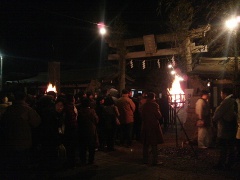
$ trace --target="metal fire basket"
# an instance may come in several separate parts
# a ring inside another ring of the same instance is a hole
[[[178,130],[177,125],[178,127],[178,121],[188,141],[190,142],[190,140],[181,121],[180,120],[179,116],[178,115],[179,110],[184,107],[185,101],[186,103],[185,94],[169,94],[169,105],[173,108],[173,112],[175,113],[173,113],[175,128],[175,135],[176,143],[176,147],[178,147]],[[196,158],[198,158],[198,156],[192,144],[188,144],[191,146],[192,151],[193,151]]]

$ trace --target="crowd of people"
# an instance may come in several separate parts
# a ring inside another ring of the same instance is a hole
[[[115,151],[115,144],[128,148],[132,146],[132,140],[142,141],[143,147],[143,163],[150,163],[153,165],[158,165],[157,145],[164,142],[162,127],[165,123],[162,121],[163,115],[157,102],[155,93],[151,92],[140,94],[133,98],[129,89],[123,89],[120,96],[114,97],[106,90],[102,90],[97,96],[90,92],[74,94],[61,94],[57,96],[54,92],[50,92],[45,95],[38,97],[28,96],[22,91],[13,91],[12,103],[8,102],[6,94],[1,97],[0,112],[0,125],[1,151],[2,169],[14,170],[22,172],[31,167],[36,167],[42,169],[53,170],[53,168],[71,168],[79,165],[82,166],[94,164],[96,150],[103,151]],[[230,88],[224,88],[221,92],[222,101],[215,111],[213,117],[211,117],[207,91],[202,91],[201,97],[196,103],[196,108],[198,132],[198,148],[209,148],[214,142],[212,127],[216,127],[216,134],[220,150],[218,168],[223,168],[232,166],[236,160],[235,148],[237,147],[239,154],[239,140],[236,141],[237,130],[238,110],[239,106]],[[151,147],[152,157],[148,158]]]
[[[57,96],[53,91],[38,97],[28,95],[21,91],[14,91],[11,97],[3,93],[1,98],[0,111],[1,154],[2,166],[6,171],[11,170],[21,171],[22,172],[30,167],[36,167],[42,169],[52,170],[58,168],[71,168],[80,165],[94,164],[94,159],[96,150],[103,151],[114,151],[116,144],[128,148],[132,146],[132,139],[140,141],[142,136],[141,126],[144,118],[148,116],[149,110],[144,110],[143,105],[148,103],[145,95],[139,94],[137,98],[132,98],[130,90],[123,89],[120,96],[113,97],[107,90],[103,90],[97,96],[90,92],[74,94],[61,94]],[[161,128],[158,120],[161,116],[160,110],[157,102],[154,107],[158,114],[157,121],[144,131],[145,135],[144,141],[146,145],[145,150],[145,162],[147,155],[146,149],[150,137],[151,127],[155,127],[158,122],[158,128]],[[154,101],[155,95],[151,94],[152,101]],[[144,117],[140,115],[140,111],[144,113]]]

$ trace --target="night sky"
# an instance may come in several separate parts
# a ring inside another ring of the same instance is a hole
[[[1,24],[0,37],[0,51],[3,56],[4,64],[3,73],[17,72],[33,74],[42,71],[47,71],[47,61],[61,61],[64,68],[94,66],[98,65],[100,60],[100,49],[101,39],[96,24],[103,21],[107,25],[111,27],[113,20],[120,14],[127,27],[129,37],[140,37],[147,34],[157,33],[161,23],[157,14],[158,0],[144,0],[140,1],[130,0],[126,1],[122,0],[101,1],[91,0],[81,0],[77,1],[67,0],[45,0],[40,1],[32,0],[26,1],[14,0],[1,0],[0,8],[0,20]]]

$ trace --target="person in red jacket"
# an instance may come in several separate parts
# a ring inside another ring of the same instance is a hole
[[[129,147],[132,145],[132,134],[134,118],[135,104],[129,96],[130,96],[130,91],[126,89],[123,89],[122,92],[122,97],[121,97],[117,100],[116,104],[119,110],[120,116],[119,115],[120,125],[120,144],[124,145],[125,141],[126,142],[126,146]]]

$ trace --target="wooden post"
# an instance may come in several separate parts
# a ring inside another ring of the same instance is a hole
[[[125,90],[126,79],[125,81],[126,75],[126,60],[123,56],[119,61],[119,92],[121,93],[124,88]]]
[[[51,61],[53,62],[48,62],[48,70],[49,82],[54,86],[56,86],[57,93],[59,94],[60,92],[60,62]]]
[[[3,59],[1,55],[0,58],[0,91],[2,91],[3,87],[3,71],[2,73],[3,69]]]
[[[189,37],[187,37],[184,42],[183,49],[184,47],[183,55],[185,56],[186,62],[186,70],[187,72],[191,72],[192,70],[192,57],[191,46],[191,42]]]

